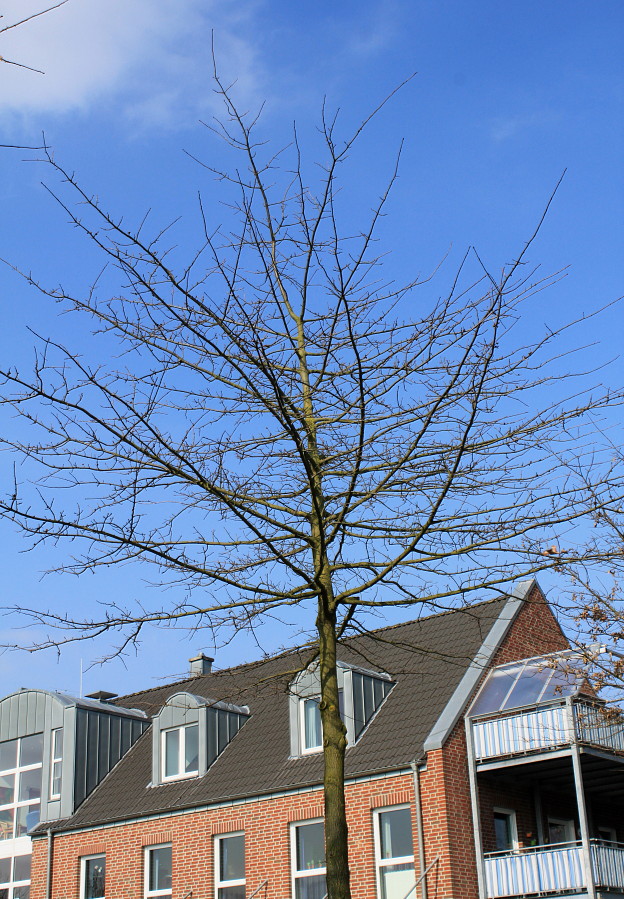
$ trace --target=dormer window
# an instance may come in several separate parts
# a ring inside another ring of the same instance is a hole
[[[157,785],[180,779],[203,776],[235,736],[249,716],[249,708],[211,699],[184,692],[179,692],[170,696],[153,720],[152,745],[153,749],[152,772],[152,784]]]
[[[394,685],[387,674],[369,671],[344,663],[338,663],[339,704],[340,714],[346,728],[348,745],[354,745],[376,713]],[[323,745],[323,738],[320,708],[320,680],[317,666],[313,664],[298,674],[290,685],[291,756],[295,757],[320,752]]]
[[[194,776],[199,773],[199,726],[194,724],[165,730],[162,734],[163,746],[162,750],[163,760],[163,780]]]

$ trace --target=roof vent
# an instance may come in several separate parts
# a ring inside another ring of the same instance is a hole
[[[118,694],[116,693],[101,690],[90,694],[87,694],[86,698],[91,699],[102,702],[109,702],[113,699],[117,697]]]
[[[190,674],[193,676],[198,676],[211,673],[214,659],[203,654],[202,652],[189,660],[190,666]]]

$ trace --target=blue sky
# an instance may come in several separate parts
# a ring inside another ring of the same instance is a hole
[[[72,0],[60,9],[0,36],[0,56],[45,70],[44,76],[11,65],[0,65],[0,144],[38,145],[42,132],[58,158],[117,212],[138,221],[148,207],[163,224],[182,214],[182,233],[193,239],[196,191],[201,188],[213,216],[219,216],[219,193],[184,149],[217,166],[224,160],[224,148],[198,121],[209,121],[220,108],[211,86],[211,30],[223,78],[234,82],[239,104],[252,110],[265,101],[262,136],[286,144],[293,119],[312,158],[318,143],[315,128],[324,96],[331,108],[339,107],[345,133],[411,72],[418,73],[381,114],[352,160],[348,178],[356,209],[367,208],[389,172],[399,143],[405,139],[400,176],[382,232],[397,273],[429,272],[448,253],[447,273],[471,243],[494,269],[511,259],[529,236],[564,168],[566,176],[530,258],[547,273],[567,268],[567,277],[542,298],[524,327],[537,330],[589,312],[623,295],[621,262],[624,213],[624,53],[624,9],[621,2],[458,0],[293,3],[272,0]],[[5,149],[0,157],[0,256],[53,282],[88,283],[98,265],[40,184],[47,174],[33,152]],[[78,610],[119,591],[139,598],[146,589],[142,572],[128,568],[79,578],[40,575],[57,561],[51,549],[23,554],[21,537],[2,524],[3,605],[37,605]],[[85,671],[84,692],[102,688],[125,692],[183,672],[188,658],[198,648],[212,649],[202,638],[167,631],[149,634],[140,655]],[[34,343],[26,327],[63,337],[74,328],[7,268],[0,269],[0,295],[4,309],[0,348],[3,360],[27,364]],[[86,669],[107,647],[86,644],[56,655],[0,655],[0,692],[37,684],[77,692],[81,665]],[[583,328],[597,361],[616,358],[622,341],[622,311],[612,310]],[[227,665],[259,652],[242,639],[218,650],[218,664]],[[8,24],[42,7],[34,0],[5,0],[2,23]],[[622,364],[616,360],[605,377],[621,382]],[[15,621],[4,618],[0,634],[8,640]],[[1,478],[10,476],[11,460],[0,457]],[[268,631],[263,636],[267,649],[280,638]]]

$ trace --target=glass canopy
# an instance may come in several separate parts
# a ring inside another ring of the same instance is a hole
[[[469,713],[472,717],[504,710],[532,705],[550,700],[574,695],[578,693],[584,681],[584,676],[580,668],[580,659],[569,652],[510,663],[496,668],[491,671],[471,707]]]

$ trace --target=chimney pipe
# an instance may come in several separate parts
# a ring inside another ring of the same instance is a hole
[[[189,659],[191,676],[198,676],[211,673],[214,658],[207,656],[200,652],[197,656]]]

